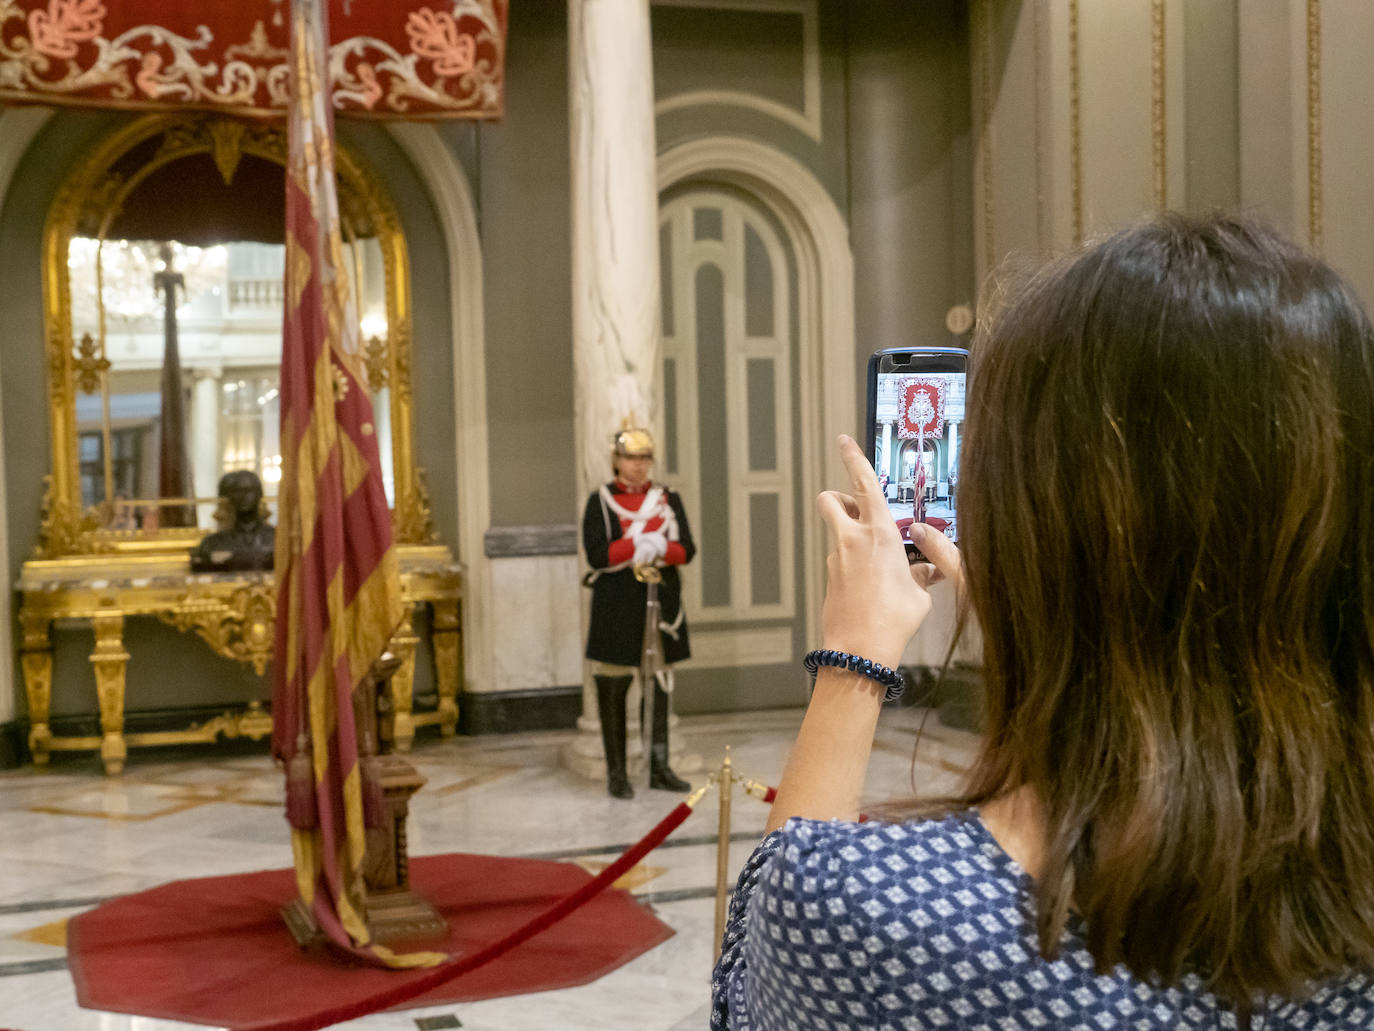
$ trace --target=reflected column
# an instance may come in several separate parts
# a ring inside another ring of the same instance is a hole
[[[955,511],[957,503],[957,492],[959,448],[959,429],[961,422],[952,420],[948,425],[948,434],[949,446],[947,464],[946,479],[948,486],[948,502],[951,512]],[[951,479],[950,472],[955,473]]]
[[[278,494],[281,477],[282,459],[280,441],[280,391],[278,387],[269,390],[262,408],[262,442],[260,456],[263,471],[264,495],[275,507],[275,500]],[[276,518],[274,506],[272,520]]]
[[[220,417],[220,393],[222,369],[216,365],[192,369],[194,381],[190,417],[192,480],[194,495],[199,498],[217,497],[221,462],[219,431]],[[214,519],[215,503],[208,502],[197,505],[197,527],[211,531],[216,529]]]
[[[578,502],[611,476],[608,459],[613,435],[627,416],[657,430],[654,378],[659,374],[659,314],[658,209],[649,0],[572,0],[568,3],[574,376]],[[585,674],[580,732],[566,756],[569,766],[590,777],[605,776],[596,699],[589,675]],[[587,625],[584,593],[583,632]]]
[[[388,504],[395,506],[395,477],[390,396],[389,387],[384,387],[374,393],[372,399],[382,480]]]

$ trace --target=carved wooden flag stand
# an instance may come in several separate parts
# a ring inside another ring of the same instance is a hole
[[[410,798],[426,781],[406,759],[392,751],[391,713],[389,682],[403,661],[388,650],[380,658],[353,694],[360,765],[378,763],[383,800],[381,825],[367,828],[364,872],[366,923],[373,942],[386,944],[447,940],[448,924],[439,912],[409,886],[406,826]],[[302,948],[317,948],[328,942],[308,908],[298,895],[281,913],[294,938]]]

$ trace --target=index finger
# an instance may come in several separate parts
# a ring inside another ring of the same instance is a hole
[[[841,458],[850,477],[852,495],[859,509],[860,518],[864,521],[871,521],[880,516],[890,521],[891,517],[886,499],[879,486],[877,476],[869,460],[855,440],[847,435],[841,434],[839,440]]]
[[[963,585],[963,577],[960,554],[957,546],[937,530],[926,524],[912,523],[908,531],[909,538],[926,557],[928,561],[940,578],[947,579],[954,583],[957,592],[962,593]],[[935,578],[931,578],[927,582],[931,584],[939,581]]]

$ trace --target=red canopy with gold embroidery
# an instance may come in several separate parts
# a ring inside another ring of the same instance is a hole
[[[0,0],[0,102],[151,109],[196,107],[256,117],[281,116],[286,110],[289,81],[288,0]],[[492,118],[501,116],[508,0],[331,0],[328,68],[333,107],[351,116],[411,119]]]
[[[930,436],[942,436],[945,419],[945,382],[939,378],[917,377],[903,381],[899,414],[898,435],[901,440]]]

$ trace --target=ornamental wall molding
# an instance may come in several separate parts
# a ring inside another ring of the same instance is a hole
[[[655,117],[694,107],[718,105],[739,107],[755,111],[793,127],[819,143],[822,139],[822,92],[818,0],[652,0],[654,6],[667,6],[725,10],[761,11],[798,15],[802,23],[802,104],[800,108],[741,90],[719,89],[696,89],[665,97],[655,103]]]

